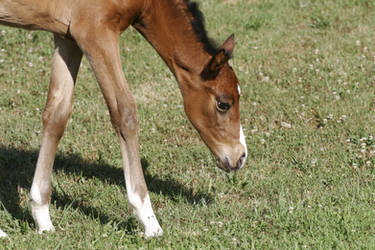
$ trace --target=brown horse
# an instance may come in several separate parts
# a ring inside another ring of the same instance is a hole
[[[49,213],[49,206],[51,190],[51,174],[58,143],[64,132],[68,118],[71,114],[74,85],[83,53],[87,58],[94,72],[109,109],[112,124],[118,136],[123,160],[123,168],[126,182],[127,198],[137,217],[144,226],[146,236],[162,235],[162,231],[152,209],[140,162],[138,147],[136,108],[134,100],[128,88],[122,69],[119,50],[119,35],[131,25],[143,35],[159,53],[177,79],[184,101],[185,112],[203,140],[217,158],[219,167],[228,172],[241,168],[244,164],[247,154],[246,144],[240,123],[239,108],[240,88],[235,73],[228,63],[234,48],[234,35],[230,36],[220,48],[212,45],[205,32],[202,13],[198,9],[196,4],[187,0],[0,0],[0,24],[21,28],[45,30],[54,33],[55,49],[52,65],[51,79],[47,101],[43,116],[43,136],[35,173],[30,193],[32,214],[39,232],[54,230]],[[0,236],[6,234],[0,230]]]

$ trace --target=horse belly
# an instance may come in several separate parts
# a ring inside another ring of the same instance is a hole
[[[65,8],[59,9],[59,3],[63,3],[63,1],[43,0],[0,0],[0,24],[8,26],[22,28],[26,29],[45,30],[53,32],[59,34],[67,34],[69,22],[67,21],[68,17],[63,18],[65,15],[59,14],[64,12]]]

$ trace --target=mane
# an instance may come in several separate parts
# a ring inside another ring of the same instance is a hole
[[[207,52],[211,55],[215,55],[220,50],[215,41],[208,37],[207,32],[205,28],[205,22],[203,14],[199,9],[198,4],[189,0],[183,0],[186,5],[188,11],[191,15],[192,17],[191,22],[194,32],[196,35],[199,41],[202,43],[205,50]]]

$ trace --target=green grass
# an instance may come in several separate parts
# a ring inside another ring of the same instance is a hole
[[[0,42],[0,226],[11,238],[0,240],[0,248],[13,249],[30,249],[77,248],[81,249],[142,248],[243,248],[270,249],[313,248],[323,249],[334,248],[346,249],[375,248],[375,33],[375,5],[373,0],[346,0],[334,1],[312,0],[271,1],[251,0],[210,0],[200,1],[210,35],[221,41],[234,32],[236,36],[236,47],[233,64],[241,84],[241,118],[247,139],[249,156],[246,166],[236,174],[227,175],[215,167],[214,160],[184,115],[179,89],[172,75],[159,57],[140,35],[130,28],[122,35],[121,52],[124,70],[138,107],[141,157],[153,205],[165,234],[160,238],[146,240],[140,234],[142,230],[127,204],[118,143],[110,122],[103,98],[86,61],[82,64],[75,92],[74,111],[59,149],[54,171],[51,216],[57,231],[52,234],[37,235],[31,216],[28,197],[41,139],[41,116],[46,98],[53,44],[51,35],[43,32],[28,32],[1,26]]]

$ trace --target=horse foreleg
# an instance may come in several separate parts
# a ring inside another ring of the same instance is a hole
[[[54,159],[59,141],[63,134],[72,109],[72,100],[75,80],[77,75],[82,56],[81,51],[75,42],[55,35],[55,50],[52,65],[51,79],[46,106],[43,115],[43,134],[41,146],[30,194],[32,214],[39,233],[46,231],[53,231],[54,229],[50,219],[49,208],[51,189],[51,177]]]
[[[135,214],[144,227],[146,236],[157,236],[162,234],[162,230],[157,220],[152,208],[140,161],[138,148],[136,108],[135,102],[129,90],[122,70],[119,49],[119,34],[106,28],[95,27],[94,29],[89,29],[90,35],[84,35],[86,30],[81,33],[75,33],[72,28],[73,35],[88,58],[102,91],[109,109],[112,124],[119,138],[122,157],[123,159],[123,167],[126,183],[127,197],[131,207],[135,210]]]

